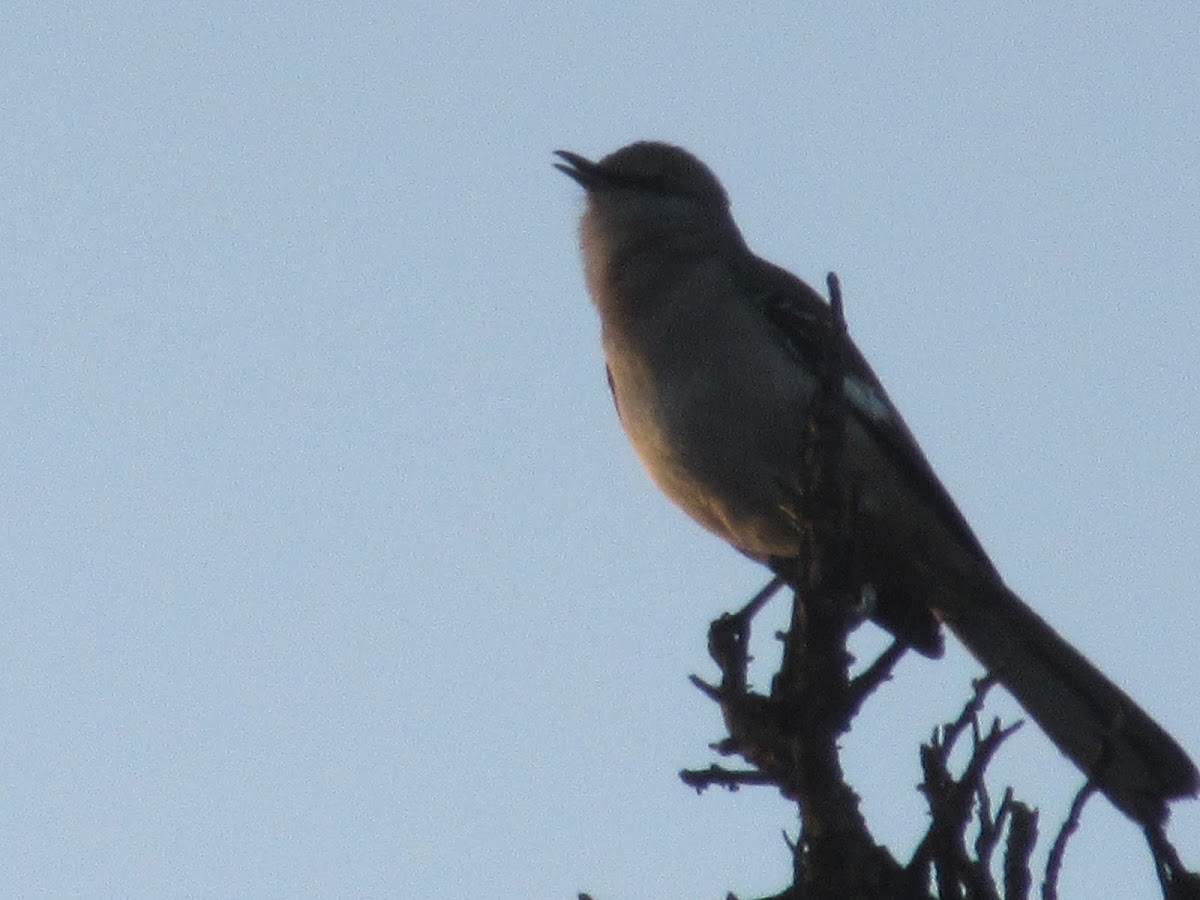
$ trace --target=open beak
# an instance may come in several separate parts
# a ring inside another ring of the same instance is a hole
[[[578,183],[585,189],[591,189],[609,181],[609,177],[605,171],[600,165],[572,152],[563,150],[557,150],[553,154],[564,160],[566,164],[555,162],[554,167],[570,177]]]

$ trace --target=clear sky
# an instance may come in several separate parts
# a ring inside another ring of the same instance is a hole
[[[721,719],[685,676],[713,673],[704,648],[707,621],[755,591],[765,574],[673,510],[642,474],[612,412],[575,243],[581,190],[550,167],[556,147],[596,157],[638,137],[671,140],[695,151],[724,179],[746,238],[757,251],[818,285],[831,268],[841,275],[851,329],[1008,582],[1198,754],[1200,364],[1200,7],[1187,3],[1007,5],[990,13],[882,3],[843,10],[783,1],[715,12],[710,4],[147,3],[7,3],[0,32],[0,401],[6,437],[1,446],[0,896],[316,896],[689,898],[769,894],[786,884],[792,808],[766,790],[696,796],[676,779],[680,767],[707,765]],[[959,708],[977,668],[955,647],[940,664],[908,659],[845,741],[846,762],[877,836],[905,855],[923,826],[916,743]],[[1089,807],[1063,874],[1063,897],[1157,897],[1148,855],[1136,830],[1098,800]],[[1057,828],[1080,778],[1030,726],[992,767]],[[1200,803],[1177,805],[1170,835],[1200,867]],[[856,644],[864,655],[881,643],[867,627]]]

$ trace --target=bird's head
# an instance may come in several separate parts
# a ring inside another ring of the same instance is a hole
[[[554,165],[581,185],[587,193],[587,206],[581,222],[581,240],[590,264],[603,263],[643,249],[658,254],[697,252],[706,253],[729,245],[731,238],[740,246],[741,240],[731,215],[727,196],[719,180],[699,159],[680,147],[660,142],[638,142],[626,146],[595,162],[568,151],[555,151],[563,162]]]

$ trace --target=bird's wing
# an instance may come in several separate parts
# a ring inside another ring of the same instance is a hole
[[[873,439],[895,467],[897,476],[907,478],[914,491],[935,510],[947,529],[989,569],[994,570],[985,552],[951,497],[936,475],[911,432],[863,355],[851,340],[847,340],[844,359],[847,410]],[[746,281],[747,292],[758,299],[764,314],[772,323],[799,363],[811,368],[822,365],[828,357],[828,342],[832,333],[832,314],[829,304],[807,284],[787,271],[763,260],[755,259],[738,275]]]

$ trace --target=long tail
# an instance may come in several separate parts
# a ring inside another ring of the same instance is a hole
[[[1073,761],[1117,807],[1142,824],[1160,823],[1165,817],[1170,799],[1196,795],[1200,781],[1196,766],[1178,743],[1139,706],[1003,585],[997,585],[983,597],[976,595],[973,602],[948,604],[937,612],[973,655],[1004,685],[1059,748]]]

